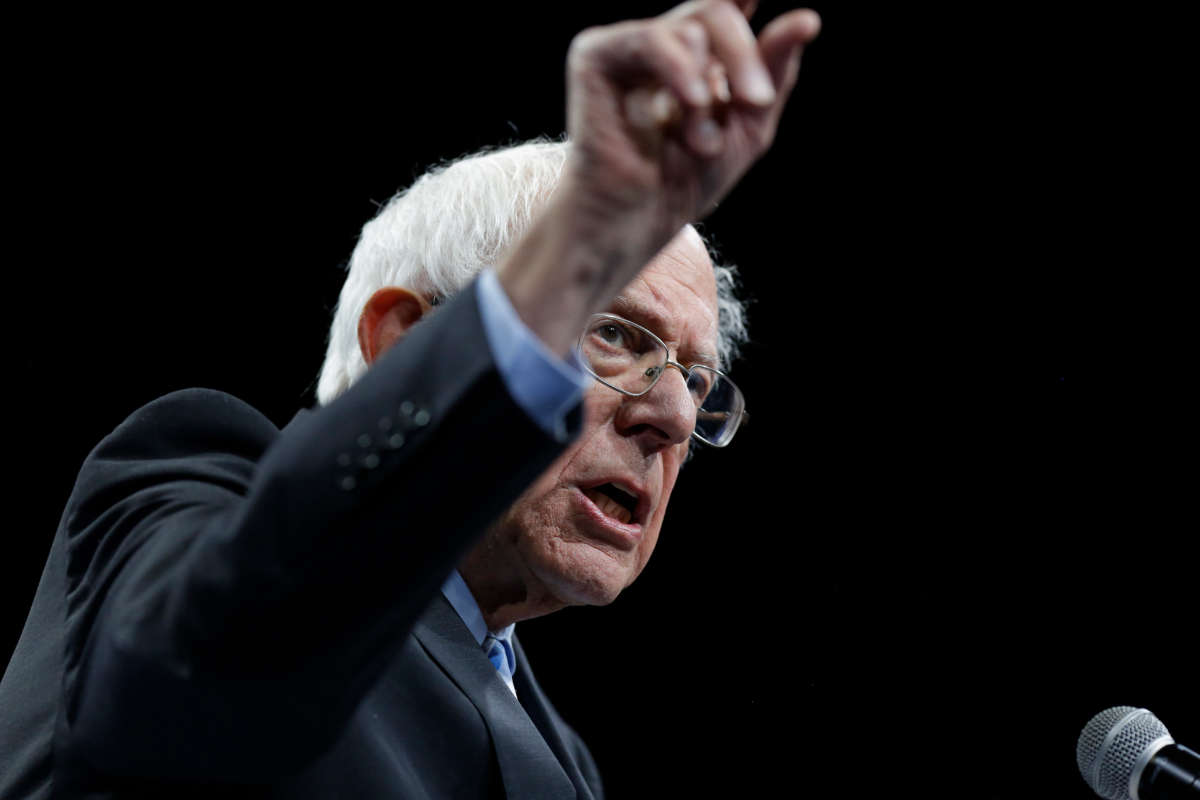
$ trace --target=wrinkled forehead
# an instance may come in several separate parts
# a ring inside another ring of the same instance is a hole
[[[690,362],[717,366],[718,313],[716,284],[712,265],[705,247],[696,231],[688,226],[665,247],[622,292],[613,302],[611,311],[646,326]]]

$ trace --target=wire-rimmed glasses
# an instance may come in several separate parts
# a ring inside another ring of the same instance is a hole
[[[696,421],[692,436],[708,445],[723,447],[729,443],[746,416],[744,395],[733,381],[716,369],[698,364],[686,366],[670,359],[668,348],[660,338],[644,327],[614,314],[600,313],[592,316],[579,340],[579,351],[586,370],[603,384],[627,396],[638,397],[650,391],[669,367],[674,367],[681,372],[697,410]]]

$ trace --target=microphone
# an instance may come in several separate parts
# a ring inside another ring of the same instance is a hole
[[[1175,743],[1164,724],[1148,710],[1126,706],[1118,706],[1099,712],[1087,724],[1079,736],[1076,753],[1077,765],[1085,781],[1099,796],[1108,800],[1197,800],[1200,796],[1200,754]]]

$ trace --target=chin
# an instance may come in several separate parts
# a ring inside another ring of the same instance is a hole
[[[583,605],[604,606],[613,602],[636,575],[629,566],[614,559],[612,555],[586,542],[577,542],[562,546],[554,552],[544,554],[534,571],[537,577],[555,597],[565,605]]]

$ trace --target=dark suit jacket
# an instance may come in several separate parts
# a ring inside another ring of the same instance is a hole
[[[560,452],[563,444],[547,436],[510,399],[487,348],[473,291],[466,291],[415,329],[346,394],[325,409],[300,415],[282,433],[254,409],[230,396],[202,389],[173,393],[137,411],[88,456],[61,520],[30,616],[0,688],[0,797],[266,796],[297,797],[599,797],[598,775],[585,747],[546,701],[518,645],[517,703],[438,588],[476,538]],[[568,427],[578,431],[578,409]]]

